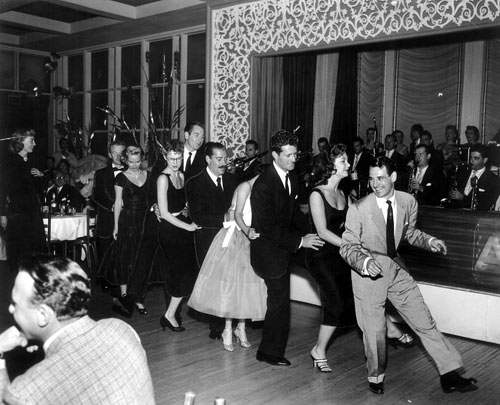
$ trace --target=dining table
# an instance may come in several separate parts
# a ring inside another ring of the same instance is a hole
[[[44,225],[48,228],[49,223],[48,222],[50,218],[50,241],[70,241],[87,236],[87,215],[82,213],[77,213],[73,215],[54,215],[43,219]]]

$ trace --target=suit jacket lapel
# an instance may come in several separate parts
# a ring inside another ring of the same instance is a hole
[[[384,239],[385,241],[386,233],[386,224],[384,220],[383,214],[380,208],[379,208],[374,194],[372,194],[368,197],[372,199],[370,216],[371,216],[371,221],[377,228]]]
[[[402,233],[405,221],[406,206],[402,205],[401,200],[401,198],[397,198],[397,194],[396,196],[397,214],[395,228],[395,237],[396,247],[398,246],[400,242],[402,237]]]

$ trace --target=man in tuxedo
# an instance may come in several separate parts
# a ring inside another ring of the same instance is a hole
[[[390,159],[394,162],[396,166],[396,170],[398,174],[398,177],[395,189],[405,191],[407,190],[408,180],[406,166],[406,160],[403,155],[402,155],[395,150],[397,143],[395,135],[391,134],[387,134],[385,138],[385,156]]]
[[[188,206],[191,219],[202,228],[195,231],[195,251],[199,268],[201,266],[205,257],[214,238],[223,226],[225,216],[231,205],[233,195],[238,183],[236,176],[226,172],[227,166],[227,153],[225,148],[221,143],[210,142],[205,145],[205,159],[207,167],[198,174],[187,181],[185,187]],[[224,328],[223,319],[212,317],[209,337],[213,339],[219,339]]]
[[[472,198],[477,199],[476,209],[479,211],[488,211],[494,206],[497,199],[500,194],[500,178],[489,170],[487,166],[488,162],[488,147],[481,144],[477,144],[471,147],[470,156],[470,169],[459,171],[457,174],[457,190],[452,190],[449,195],[454,207],[463,208],[472,208]],[[476,187],[473,186],[476,182]]]
[[[368,173],[369,169],[369,163],[372,156],[369,151],[364,148],[364,142],[362,138],[358,137],[353,142],[353,153],[348,160],[351,162],[351,173],[356,173],[359,184],[357,188],[355,197],[360,198],[367,194]]]
[[[76,211],[80,212],[83,207],[83,199],[81,195],[78,190],[74,187],[66,183],[66,178],[63,172],[56,170],[54,173],[54,183],[47,191],[46,196],[47,202],[49,206],[55,203],[58,208],[66,204],[69,207],[74,207]]]
[[[135,403],[155,404],[152,382],[145,351],[135,330],[124,322],[114,318],[95,321],[87,316],[89,302],[91,297],[90,282],[87,275],[78,264],[66,258],[28,257],[21,261],[12,292],[9,310],[17,325],[9,328],[0,335],[0,398],[7,404]],[[18,347],[31,347],[37,343],[43,344],[44,359],[10,382],[2,355]]]
[[[433,142],[432,134],[428,131],[424,130],[421,135],[420,140],[420,144],[424,144],[428,146],[431,156],[429,163],[432,165],[441,169],[443,169],[444,163],[444,157],[442,151],[435,149]]]
[[[125,143],[121,141],[115,141],[110,144],[108,148],[108,155],[110,159],[110,165],[95,172],[93,199],[97,212],[95,232],[96,236],[98,258],[100,260],[113,240],[112,234],[114,226],[113,207],[115,199],[114,180],[117,174],[125,169],[122,161],[123,153],[126,147]]]
[[[429,164],[431,154],[429,146],[423,143],[416,146],[415,158],[416,166],[414,170],[414,177],[412,181],[410,181],[409,186],[412,191],[411,194],[414,195],[420,205],[432,205],[436,206],[440,205],[441,199],[446,196],[446,179],[443,170],[438,167]]]
[[[285,130],[278,130],[271,138],[270,148],[272,152],[273,162],[257,179],[253,187],[250,199],[252,210],[252,227],[261,237],[250,241],[251,253],[251,263],[255,272],[264,279],[267,287],[268,297],[261,344],[257,352],[256,359],[272,365],[287,366],[291,363],[284,357],[289,333],[290,313],[290,255],[302,247],[316,249],[325,243],[315,234],[305,234],[304,230],[309,229],[306,218],[300,211],[298,205],[298,177],[294,170],[297,154],[298,137]]]
[[[200,149],[204,142],[204,126],[198,121],[188,122],[184,129],[184,136],[185,138],[182,169],[184,173],[185,182],[186,181],[201,172],[206,166],[205,156],[202,150]]]
[[[412,195],[394,190],[397,175],[394,162],[385,157],[373,158],[370,165],[369,180],[373,193],[351,205],[348,210],[340,251],[341,256],[352,268],[352,281],[358,325],[362,331],[367,363],[369,390],[377,394],[383,394],[386,363],[386,336],[385,305],[388,298],[406,322],[420,338],[423,345],[436,364],[441,378],[442,390],[447,393],[454,391],[464,392],[477,389],[474,379],[465,379],[455,371],[463,366],[460,355],[445,337],[439,332],[416,283],[409,273],[402,259],[396,251],[401,241],[405,241],[411,245],[435,252],[447,253],[445,242],[422,232],[416,228],[418,205]]]

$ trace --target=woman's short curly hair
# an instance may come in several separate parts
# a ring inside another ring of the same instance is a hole
[[[89,278],[82,268],[75,262],[67,258],[59,257],[52,258],[38,255],[22,257],[19,266],[19,271],[23,271],[29,274],[34,281],[33,294],[31,300],[34,305],[44,304],[52,308],[59,320],[63,320],[83,316],[87,314],[91,294]]]
[[[167,154],[170,152],[177,153],[181,153],[181,155],[184,151],[184,143],[176,139],[173,139],[166,142],[164,149]]]
[[[31,136],[34,137],[36,132],[32,129],[26,129],[22,128],[24,129],[17,129],[13,132],[11,142],[10,140],[9,148],[12,153],[17,154],[23,150],[24,146],[23,142],[26,138]]]

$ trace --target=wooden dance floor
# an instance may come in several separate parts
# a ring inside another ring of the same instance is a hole
[[[389,347],[389,361],[385,384],[385,395],[378,396],[368,391],[367,387],[362,340],[356,328],[346,330],[336,336],[328,352],[328,359],[334,371],[330,374],[322,374],[313,369],[309,352],[315,341],[320,319],[320,308],[293,301],[292,307],[290,336],[286,355],[293,365],[289,367],[276,367],[257,362],[255,356],[262,329],[248,327],[247,334],[253,346],[247,350],[236,346],[234,353],[224,352],[222,342],[208,339],[208,324],[184,305],[182,310],[183,324],[186,328],[186,332],[176,333],[160,330],[159,319],[165,308],[163,289],[157,285],[150,289],[146,302],[150,314],[145,316],[135,313],[132,319],[126,319],[138,332],[147,353],[154,386],[157,404],[182,405],[185,391],[196,392],[196,405],[212,405],[216,397],[225,397],[227,405],[246,404],[427,404],[500,404],[500,346],[451,336],[449,338],[462,355],[466,366],[466,375],[475,377],[478,381],[479,390],[474,392],[445,394],[441,391],[437,370],[421,346],[406,349]],[[7,309],[12,281],[5,262],[0,262],[0,332],[14,322]],[[100,288],[95,288],[89,314],[95,319],[117,316],[111,309],[111,297],[101,292]]]

